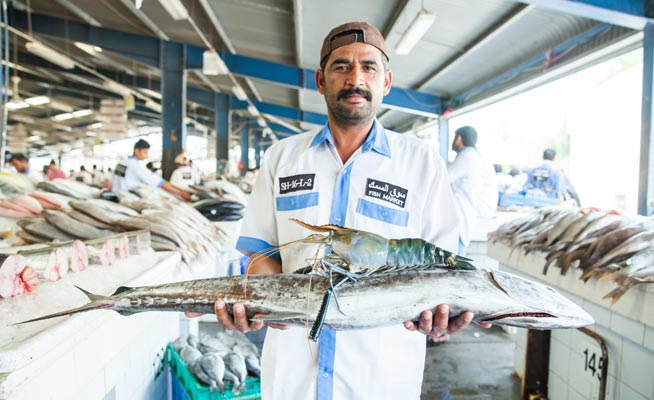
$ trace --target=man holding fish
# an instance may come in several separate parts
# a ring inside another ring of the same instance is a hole
[[[375,27],[364,22],[352,22],[334,28],[324,40],[320,55],[320,66],[315,75],[318,90],[325,98],[328,110],[328,123],[320,129],[280,141],[267,151],[247,210],[237,248],[247,254],[261,253],[270,248],[306,237],[310,232],[288,218],[296,218],[314,225],[332,224],[379,233],[388,238],[417,237],[451,251],[457,250],[459,225],[445,165],[440,156],[423,142],[386,130],[375,117],[383,98],[391,89],[392,79],[387,48],[382,35]],[[441,304],[436,309],[423,311],[419,322],[406,321],[403,326],[347,331],[324,329],[317,344],[307,341],[307,329],[275,325],[268,330],[262,357],[262,394],[264,399],[308,399],[419,398],[425,359],[425,339],[417,330],[438,340],[447,340],[447,335],[466,327],[474,316],[468,311],[449,321],[449,305]],[[254,256],[248,273],[261,274],[289,273],[306,266],[306,260],[315,257],[316,247],[299,245],[280,249],[279,253],[272,257]],[[218,320],[228,328],[244,332],[261,329],[263,323],[248,320],[242,303],[233,306],[234,318],[229,315],[224,302],[219,301],[214,305]]]
[[[120,161],[115,167],[112,185],[112,191],[116,193],[121,190],[128,191],[133,189],[142,184],[146,184],[155,187],[159,187],[168,192],[177,195],[186,201],[190,201],[191,195],[168,182],[160,176],[150,170],[142,163],[148,156],[150,145],[145,139],[140,139],[134,144],[133,155]]]

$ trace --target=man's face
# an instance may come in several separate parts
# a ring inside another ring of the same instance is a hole
[[[452,150],[458,153],[460,151],[464,148],[462,140],[460,135],[455,135],[455,137],[452,143],[452,147],[451,145]]]
[[[317,86],[320,93],[324,95],[327,105],[330,117],[342,123],[349,125],[355,125],[369,121],[375,116],[384,96],[390,91],[392,80],[392,72],[385,70],[381,51],[375,47],[364,43],[353,43],[334,50],[329,56],[324,70],[318,69],[316,73]]]
[[[141,161],[146,159],[148,157],[149,149],[145,148],[146,149],[134,149],[134,155],[137,159]]]
[[[29,163],[25,160],[18,160],[12,159],[10,162],[11,164],[18,172],[23,173],[29,168]]]

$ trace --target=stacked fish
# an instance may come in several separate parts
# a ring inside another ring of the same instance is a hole
[[[96,198],[100,196],[101,190],[78,181],[65,179],[55,179],[57,180],[39,182],[36,186],[39,189],[46,192],[55,193],[74,199],[85,199]]]
[[[242,204],[247,204],[247,195],[235,184],[225,180],[215,180],[204,183],[204,186],[199,186],[191,185],[188,190],[200,199],[217,198],[221,198],[238,202]]]
[[[35,187],[31,180],[25,174],[2,171],[4,172],[0,172],[0,197],[6,197],[21,194],[25,194],[34,191]]]
[[[185,338],[180,337],[172,345],[185,363],[189,371],[196,377],[198,381],[209,386],[212,391],[217,390],[223,394],[227,388],[235,395],[240,396],[242,391],[246,389],[246,380],[248,376],[260,376],[260,360],[258,348],[243,334],[237,331],[227,331],[221,325],[216,335],[203,335],[199,338],[193,334]]]
[[[536,250],[547,254],[543,274],[547,274],[549,267],[554,266],[560,268],[560,274],[565,275],[572,267],[581,270],[581,279],[585,282],[592,278],[615,281],[619,286],[603,298],[611,298],[613,304],[631,288],[641,283],[654,283],[654,219],[639,216],[627,217],[596,209],[584,209],[565,207],[552,207],[537,211],[527,216],[502,225],[496,231],[489,233],[489,240],[493,242],[500,241],[512,248],[520,248],[526,253]]]

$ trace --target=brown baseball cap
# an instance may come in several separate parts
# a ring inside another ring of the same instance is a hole
[[[320,64],[322,64],[332,51],[343,46],[358,42],[368,44],[378,48],[384,55],[388,61],[389,57],[384,38],[377,28],[365,22],[350,22],[341,25],[331,30],[328,35],[324,39],[320,54]]]

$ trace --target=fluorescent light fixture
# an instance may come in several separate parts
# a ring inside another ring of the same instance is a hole
[[[92,56],[96,56],[103,51],[101,47],[79,42],[74,42],[75,46]]]
[[[182,20],[187,19],[189,15],[187,10],[181,2],[180,0],[159,0],[160,3],[166,10],[174,20]]]
[[[145,107],[151,109],[160,113],[162,112],[162,106],[158,103],[152,100],[147,100],[145,103]]]
[[[50,107],[64,112],[71,112],[73,111],[73,107],[69,105],[56,100],[51,100],[49,104]]]
[[[28,51],[53,63],[65,69],[73,69],[75,66],[75,61],[68,57],[46,46],[39,42],[34,41],[32,42],[27,42],[25,46]]]
[[[72,132],[72,127],[66,125],[58,124],[54,124],[51,126],[57,130],[59,130],[68,132]],[[71,115],[72,117],[72,114]]]
[[[33,118],[25,115],[16,114],[12,114],[9,118],[12,120],[25,123],[28,124],[33,124],[37,121]],[[7,102],[8,106],[9,108],[9,102],[8,104]]]
[[[247,96],[244,90],[239,85],[235,85],[232,89],[233,93],[237,98],[238,100],[243,101],[247,100],[248,97]]]
[[[229,73],[229,69],[224,62],[215,49],[211,48],[204,51],[203,56],[203,68],[202,72],[206,75],[224,75]]]
[[[18,96],[13,96],[11,100],[10,101],[6,103],[6,108],[9,110],[16,110],[25,108],[29,107],[29,104],[24,101],[23,99]]]
[[[247,111],[251,114],[255,116],[259,116],[260,114],[256,107],[254,105],[250,104],[247,107]]]
[[[98,122],[91,124],[87,127],[90,129],[98,129],[102,127],[102,123],[101,122]]]
[[[74,118],[73,114],[71,113],[64,113],[53,116],[52,119],[58,121],[62,121]]]
[[[423,9],[422,9],[416,16],[395,47],[395,53],[403,55],[408,54],[431,26],[435,20],[435,14]]]
[[[28,104],[32,106],[37,106],[46,104],[50,102],[50,98],[47,96],[38,96],[34,97],[28,98],[24,101]]]
[[[162,97],[160,92],[152,91],[154,90],[143,88],[137,89],[142,92],[148,96],[156,99],[161,100]]]
[[[105,80],[103,85],[106,89],[115,93],[123,95],[124,97],[129,96],[132,94],[131,90],[127,87],[119,83],[112,80]]]
[[[263,128],[266,127],[266,122],[263,117],[258,117],[256,120],[257,124],[261,127]]]
[[[93,113],[93,110],[89,109],[82,109],[84,110],[79,110],[72,112],[73,117],[78,118],[90,115]]]
[[[33,135],[29,136],[26,140],[29,142],[33,142],[40,139],[40,136],[36,135]]]

